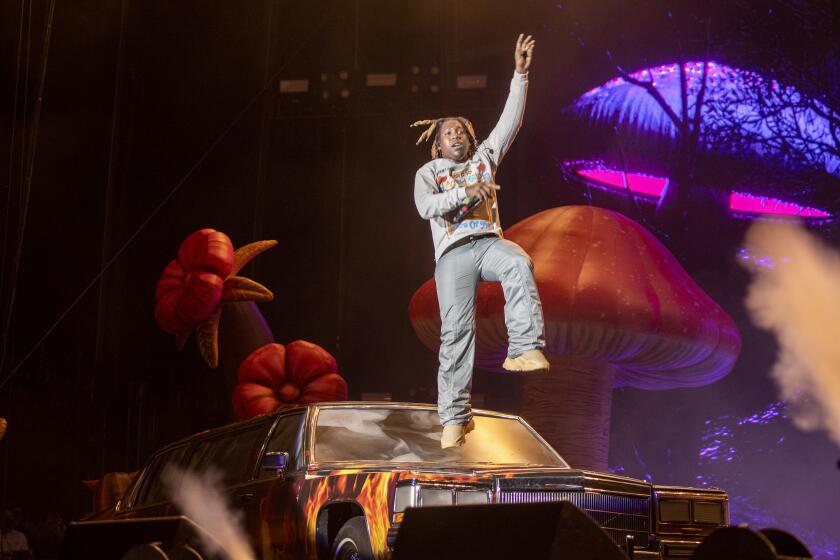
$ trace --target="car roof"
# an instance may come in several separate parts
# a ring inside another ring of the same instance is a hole
[[[185,445],[195,440],[213,437],[217,435],[246,428],[251,425],[270,421],[277,416],[294,413],[298,411],[304,413],[309,409],[338,408],[390,408],[423,410],[437,412],[437,406],[433,404],[391,401],[330,401],[305,404],[291,405],[284,406],[276,410],[259,415],[251,418],[198,432],[175,441],[159,448],[153,455],[157,455],[171,449]],[[518,416],[500,412],[480,409],[473,409],[473,414],[477,414],[519,420]]]

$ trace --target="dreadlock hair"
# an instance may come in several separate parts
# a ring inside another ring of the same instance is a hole
[[[431,155],[432,159],[436,159],[440,157],[441,152],[439,143],[440,137],[440,131],[444,122],[448,120],[456,120],[460,122],[467,131],[470,145],[467,155],[468,159],[474,154],[478,144],[472,123],[467,119],[463,117],[444,117],[446,118],[430,119],[417,121],[410,125],[412,127],[423,126],[427,126],[426,130],[419,137],[416,142],[416,146],[434,136],[434,140],[431,149]]]

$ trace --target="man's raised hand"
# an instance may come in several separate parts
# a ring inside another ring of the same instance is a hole
[[[517,73],[523,74],[528,71],[531,63],[535,41],[531,35],[524,36],[524,34],[520,34],[517,40],[515,50],[515,68]]]
[[[466,188],[465,191],[466,196],[470,198],[474,197],[478,197],[484,200],[490,198],[492,192],[500,189],[499,185],[490,182],[482,181]]]

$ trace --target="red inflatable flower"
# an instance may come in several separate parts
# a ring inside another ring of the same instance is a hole
[[[299,339],[285,346],[275,343],[267,344],[253,352],[240,366],[238,372],[238,384],[233,393],[232,400],[234,415],[240,420],[275,410],[284,405],[300,404],[347,399],[347,383],[338,373],[335,358],[319,346]]]
[[[191,331],[196,328],[199,346],[205,361],[213,368],[218,364],[218,328],[221,303],[232,301],[267,301],[273,299],[273,294],[265,287],[251,280],[236,275],[246,263],[265,250],[276,245],[276,241],[261,241],[247,245],[235,251],[229,237],[223,233],[206,227],[190,235],[180,246],[177,257],[166,266],[157,284],[155,315],[156,321],[163,330],[176,336],[178,347],[182,348]]]
[[[218,306],[222,296],[224,280],[230,275],[233,266],[234,256],[233,244],[227,235],[221,232],[207,228],[198,231],[189,236],[180,246],[177,257],[166,266],[157,285],[155,317],[160,327],[165,331],[172,334],[178,334],[190,331],[200,323],[208,319]]]

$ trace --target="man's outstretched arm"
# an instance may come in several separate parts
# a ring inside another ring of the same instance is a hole
[[[510,147],[521,125],[525,110],[528,81],[528,72],[531,63],[535,41],[530,34],[526,37],[520,34],[517,40],[514,56],[515,60],[515,73],[511,82],[510,91],[498,123],[484,143],[491,150],[490,157],[498,164]]]

